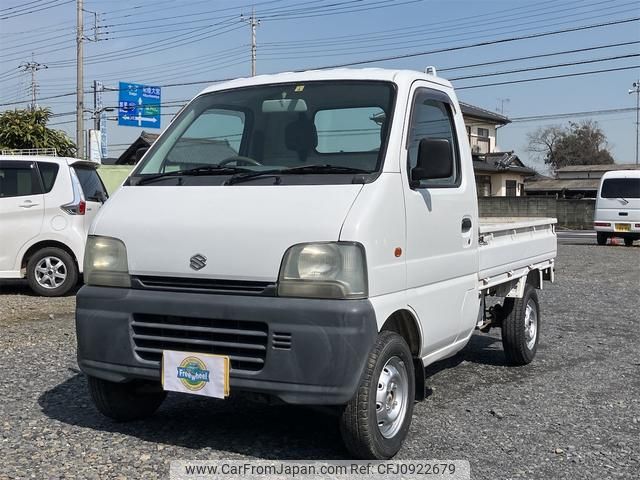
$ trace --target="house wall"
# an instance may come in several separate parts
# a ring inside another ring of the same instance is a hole
[[[478,199],[480,217],[547,217],[558,218],[558,227],[574,229],[592,229],[595,204],[595,199],[559,199],[543,197],[482,197]]]
[[[477,146],[481,149],[478,153],[491,153],[498,150],[496,144],[496,129],[495,125],[484,123],[478,120],[464,116],[465,126],[466,125],[472,152],[476,153],[473,146]],[[477,139],[481,138],[478,134],[478,128],[489,130],[489,146],[488,151],[482,150],[484,144]],[[470,135],[469,134],[469,129],[471,130]]]
[[[506,189],[506,180],[513,180],[517,182],[516,196],[521,196],[521,189],[520,185],[524,183],[525,176],[517,174],[509,173],[511,174],[492,174],[491,177],[492,188],[491,189],[491,195],[499,197],[505,197],[507,192]]]

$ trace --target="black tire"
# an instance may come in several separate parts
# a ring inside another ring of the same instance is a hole
[[[633,246],[633,244],[634,240],[631,238],[624,238],[624,240],[625,246],[629,247]]]
[[[503,348],[508,365],[525,365],[531,362],[535,356],[539,342],[541,318],[539,304],[537,294],[535,289],[531,284],[527,283],[525,287],[523,298],[519,299],[508,298],[504,300],[503,309],[504,315],[502,321],[502,338]],[[527,305],[530,305],[535,314],[535,342],[530,342],[534,335],[527,337],[526,320],[526,313]]]
[[[116,383],[93,377],[88,375],[88,382],[90,395],[95,406],[104,415],[116,421],[123,422],[146,418],[152,415],[160,406],[166,397],[166,391],[162,390],[159,383],[136,381],[125,383]]]
[[[606,245],[608,237],[605,233],[601,232],[597,232],[597,244],[601,246]]]
[[[72,256],[64,250],[54,247],[46,247],[34,253],[28,260],[26,275],[30,287],[36,294],[49,297],[62,296],[69,292],[78,283],[78,268],[76,263]],[[50,282],[43,282],[52,286],[48,288],[39,282],[36,270],[40,262],[48,258],[56,259],[56,262],[51,264],[58,268],[64,269],[65,279],[60,285],[55,286]]]
[[[409,348],[403,337],[394,332],[384,331],[379,334],[375,345],[370,354],[358,388],[354,396],[342,411],[340,419],[340,429],[344,443],[350,453],[357,459],[390,459],[399,451],[407,435],[412,418],[415,395],[415,376],[412,356]],[[397,431],[390,433],[389,438],[385,437],[378,426],[376,410],[376,394],[381,380],[381,373],[383,369],[390,361],[404,366],[407,376],[406,396],[401,403],[400,411],[404,410],[404,415],[397,424]]]

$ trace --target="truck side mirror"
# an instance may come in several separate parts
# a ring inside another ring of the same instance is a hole
[[[420,142],[418,152],[417,164],[411,171],[411,177],[412,183],[416,183],[422,180],[432,180],[449,178],[453,173],[453,153],[451,145],[448,139],[443,139],[423,138]]]
[[[139,162],[144,155],[147,151],[149,147],[141,147],[143,148],[138,148],[135,153],[135,157],[136,163]]]

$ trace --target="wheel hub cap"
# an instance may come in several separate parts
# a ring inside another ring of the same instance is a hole
[[[35,272],[36,282],[42,287],[48,289],[54,289],[60,287],[65,281],[67,277],[67,272],[65,264],[58,257],[49,256],[41,259],[37,264],[35,268]]]
[[[525,339],[527,347],[530,351],[533,349],[536,343],[537,333],[537,311],[534,302],[530,300],[526,306],[524,323],[525,321]]]
[[[406,414],[408,402],[408,374],[404,363],[399,357],[392,357],[386,363],[381,372],[378,382],[376,398],[376,416],[378,427],[382,435],[386,438],[391,438],[396,435],[403,423]]]

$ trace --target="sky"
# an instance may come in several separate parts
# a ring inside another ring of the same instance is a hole
[[[627,92],[640,77],[640,2],[625,0],[498,0],[472,1],[448,0],[172,0],[84,0],[85,50],[85,92],[90,92],[95,79],[116,90],[120,81],[162,86],[162,129],[181,105],[215,80],[247,76],[251,73],[250,52],[251,32],[248,20],[253,7],[260,22],[257,31],[257,73],[272,73],[362,62],[358,67],[406,68],[420,70],[433,64],[441,76],[452,80],[460,100],[508,116],[515,121],[499,130],[498,145],[505,151],[514,150],[527,165],[545,173],[545,165],[527,151],[527,134],[541,127],[592,119],[603,129],[616,163],[634,163],[636,146],[635,97]],[[0,0],[0,110],[27,107],[31,100],[31,75],[20,66],[32,61],[41,65],[36,73],[38,105],[52,108],[51,126],[66,131],[75,141],[76,0]],[[116,121],[108,120],[109,156],[118,156],[140,134],[141,128],[118,126]],[[117,92],[107,91],[102,102],[107,107],[118,107]],[[530,120],[526,117],[601,111],[617,111]],[[93,93],[85,94],[85,108],[93,109]],[[85,128],[92,128],[91,112],[85,114]],[[570,74],[574,76],[532,81],[526,80]],[[600,70],[615,70],[586,75],[573,74]]]

